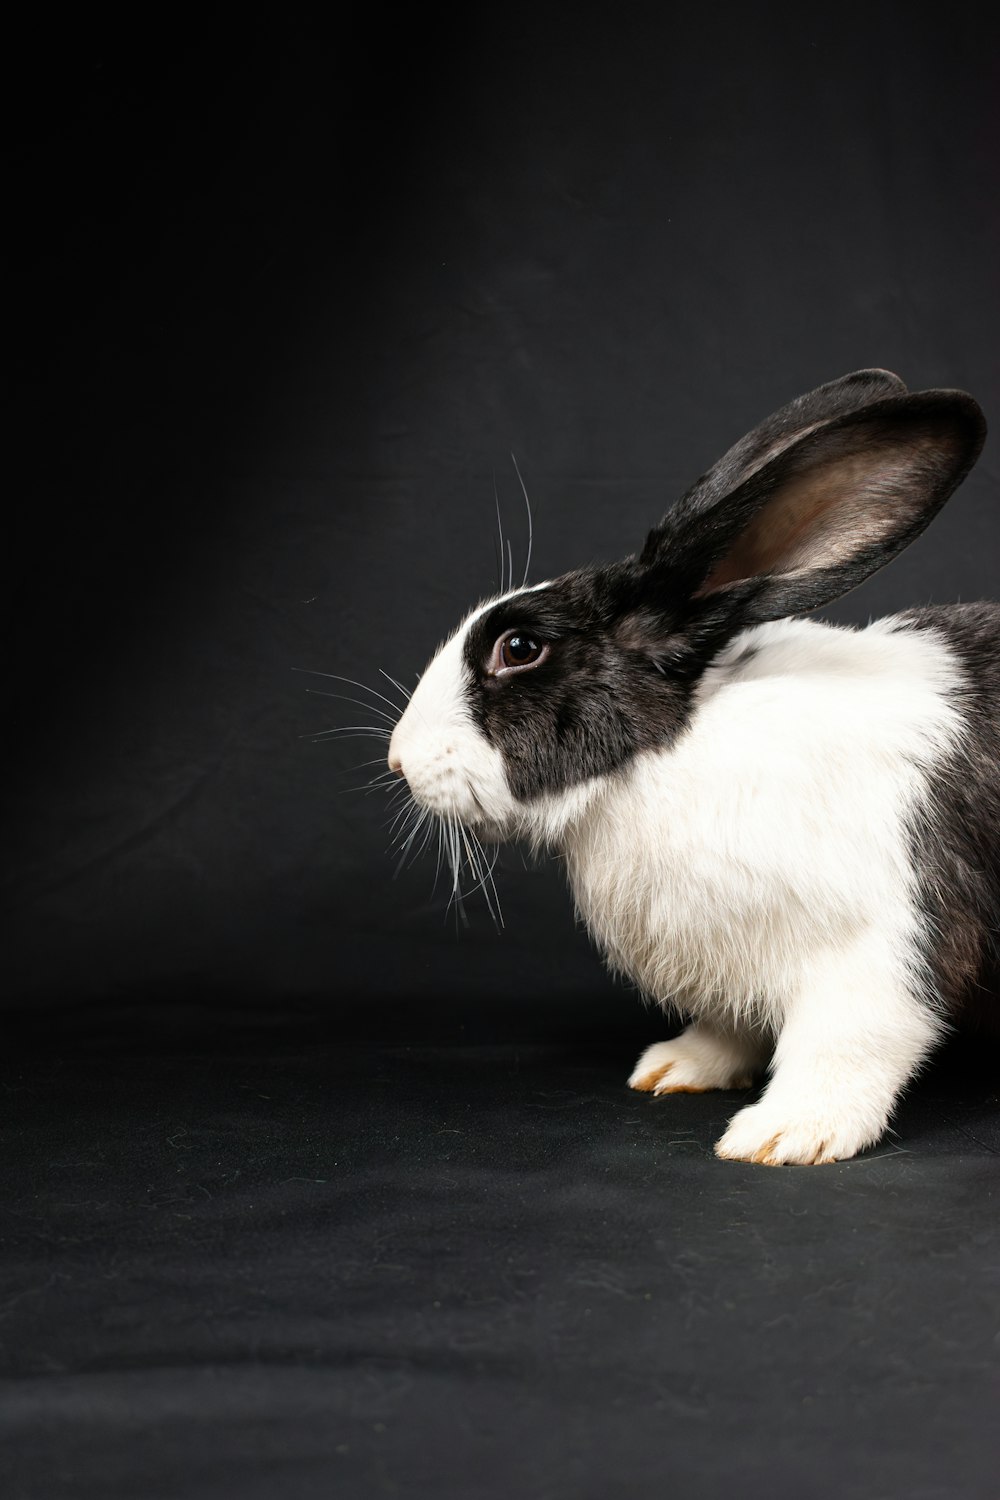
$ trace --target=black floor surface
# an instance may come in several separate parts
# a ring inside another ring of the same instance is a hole
[[[634,1057],[628,1046],[343,1047],[324,1035],[245,1034],[201,1049],[193,1042],[91,1043],[47,1054],[38,1029],[3,1065],[0,1454],[6,1500],[201,1500],[375,1496],[596,1500],[665,1495],[994,1500],[999,1469],[1000,1133],[994,1053],[953,1042],[907,1096],[888,1140],[860,1160],[826,1167],[769,1169],[718,1162],[710,1149],[741,1096],[636,1097],[623,1086]]]

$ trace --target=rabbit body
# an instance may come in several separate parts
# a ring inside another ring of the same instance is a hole
[[[946,753],[961,727],[949,694],[957,674],[944,643],[890,620],[857,632],[798,620],[762,626],[737,638],[707,674],[691,724],[673,748],[637,756],[626,774],[605,783],[587,814],[568,827],[565,848],[570,879],[582,916],[612,961],[650,996],[673,997],[685,1013],[773,1023],[800,982],[802,963],[833,945],[839,948],[867,928],[875,911],[886,942],[902,951],[914,940],[915,874],[908,844],[907,813],[927,796],[927,770]]]
[[[855,631],[799,620],[764,625],[738,636],[706,673],[692,723],[671,751],[640,754],[626,775],[604,784],[585,814],[566,827],[565,857],[578,910],[612,965],[648,995],[668,1000],[694,1023],[681,1038],[649,1048],[631,1078],[632,1087],[659,1093],[748,1086],[779,1043],[768,1104],[743,1111],[719,1145],[720,1153],[770,1161],[812,1161],[851,1155],[881,1137],[898,1091],[939,1037],[944,1020],[926,960],[929,935],[912,841],[915,824],[932,803],[935,770],[948,762],[962,734],[960,666],[939,633],[901,617]],[[775,1087],[791,1074],[795,1087]]]
[[[613,968],[690,1022],[680,1036],[647,1048],[628,1082],[655,1094],[746,1087],[767,1067],[772,1077],[761,1098],[736,1114],[716,1148],[721,1156],[771,1163],[808,1163],[850,1157],[882,1136],[900,1092],[955,1015],[995,972],[1000,921],[1000,607],[990,604],[914,611],[854,631],[798,618],[871,574],[919,533],[972,465],[986,430],[977,406],[962,392],[911,393],[888,371],[863,371],[798,398],[733,447],[651,531],[641,555],[511,592],[475,609],[433,659],[391,737],[389,760],[420,805],[452,825],[460,819],[496,838],[523,837],[562,854],[579,912]]]

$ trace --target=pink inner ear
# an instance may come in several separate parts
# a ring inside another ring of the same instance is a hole
[[[832,460],[828,458],[784,480],[704,581],[695,597],[701,597],[734,582],[767,574],[784,574],[820,569],[848,561],[856,552],[897,532],[905,531],[923,503],[922,485],[913,484],[922,446],[911,442],[880,446],[875,453],[849,453]]]

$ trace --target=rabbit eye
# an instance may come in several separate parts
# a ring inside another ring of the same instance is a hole
[[[541,655],[541,646],[529,635],[516,634],[506,638],[501,647],[501,657],[504,665],[509,667],[528,664],[536,660]]]
[[[494,647],[489,669],[492,675],[500,675],[529,668],[539,664],[548,653],[548,645],[525,630],[512,630],[499,638]]]

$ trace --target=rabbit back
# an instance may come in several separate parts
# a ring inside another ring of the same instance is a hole
[[[1000,603],[983,602],[915,610],[902,617],[915,632],[923,631],[945,641],[961,670],[961,732],[950,752],[930,771],[928,797],[912,821],[910,835],[929,938],[927,956],[935,988],[949,1011],[962,1013],[964,1018],[1000,1031]]]

